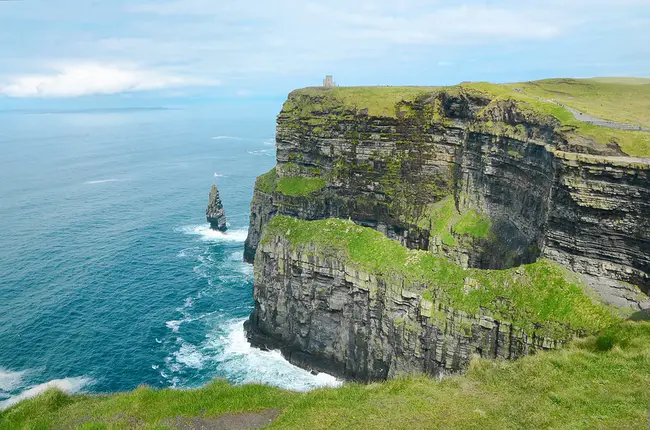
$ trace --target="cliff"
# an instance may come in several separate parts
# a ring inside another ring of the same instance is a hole
[[[298,318],[311,319],[319,308],[337,314],[322,301],[299,302],[314,295],[306,286],[319,281],[323,287],[337,285],[322,272],[347,273],[336,261],[320,259],[299,270],[300,276],[283,277],[273,272],[275,263],[297,268],[304,263],[303,253],[289,252],[281,245],[258,248],[266,225],[279,215],[305,220],[345,219],[374,230],[412,250],[421,250],[451,262],[461,269],[502,270],[543,261],[558,263],[580,275],[577,282],[609,303],[638,310],[648,306],[647,293],[650,287],[650,163],[648,159],[628,156],[622,149],[639,137],[625,132],[614,137],[594,126],[578,123],[560,106],[525,94],[517,88],[480,84],[443,88],[311,88],[292,92],[277,119],[277,167],[257,180],[251,210],[251,222],[245,252],[246,261],[257,259],[255,283],[256,307],[249,326],[250,338],[263,345],[263,335],[293,357],[308,353],[312,364],[324,359],[345,363],[343,349],[332,355],[332,341],[342,333],[325,329],[322,335],[330,338],[314,346],[291,331],[305,326]],[[526,341],[517,340],[519,347],[497,342],[499,332],[471,331],[479,337],[452,352],[439,348],[436,358],[422,359],[413,369],[461,369],[471,353],[504,350],[499,356],[516,357],[518,352],[563,342],[567,336],[538,336],[535,331],[526,332]],[[400,304],[409,321],[424,330],[414,336],[420,340],[401,351],[415,351],[437,342],[462,344],[457,330],[436,325],[439,335],[429,335],[432,325],[421,318],[417,296],[410,305]],[[356,341],[380,344],[375,351],[388,351],[399,342],[381,329],[359,335]],[[380,371],[344,370],[343,375],[372,379],[392,372],[383,363]],[[363,302],[367,312],[380,312],[405,298],[389,296],[384,302]],[[470,326],[480,325],[480,317],[495,318],[478,312],[462,316]],[[278,286],[296,292],[289,301],[277,299]],[[357,286],[347,285],[345,299],[354,300]],[[282,320],[282,308],[291,305],[304,311],[292,311]],[[455,316],[456,308],[444,312]],[[393,287],[380,283],[378,289]]]
[[[220,197],[218,189],[216,185],[212,185],[211,192],[210,190],[208,205],[206,211],[206,218],[212,229],[224,232],[227,230],[227,220],[223,206]]]
[[[473,355],[489,358],[513,359],[540,350],[557,348],[576,334],[591,333],[612,323],[615,319],[605,308],[592,302],[583,292],[581,284],[557,264],[543,260],[534,264],[503,271],[464,269],[445,258],[423,251],[409,250],[379,233],[344,220],[304,221],[282,216],[273,219],[266,227],[255,261],[255,311],[247,326],[249,339],[259,346],[281,349],[288,359],[301,366],[364,381],[384,379],[407,373],[425,373],[439,375],[465,368]]]

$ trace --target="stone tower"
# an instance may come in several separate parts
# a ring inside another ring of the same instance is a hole
[[[335,82],[333,80],[333,76],[331,75],[326,75],[326,76],[323,82],[323,86],[326,88],[331,88],[336,86]]]

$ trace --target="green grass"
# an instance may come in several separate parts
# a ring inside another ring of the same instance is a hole
[[[255,185],[255,189],[269,194],[274,192],[276,188],[278,178],[276,168],[272,168],[269,172],[259,176],[256,180]]]
[[[561,103],[596,117],[608,120],[645,126],[650,128],[650,79],[634,78],[597,78],[584,80],[570,79],[552,79],[520,84],[524,93],[549,99],[554,99]]]
[[[255,188],[263,192],[268,193],[278,192],[290,196],[306,196],[323,188],[326,184],[325,179],[314,177],[292,176],[279,178],[274,167],[272,170],[258,177],[256,181]]]
[[[386,86],[384,87],[337,87],[328,89],[317,87],[304,88],[291,93],[284,110],[296,109],[306,115],[311,114],[312,107],[316,110],[342,107],[359,109],[368,109],[368,115],[377,116],[396,117],[395,106],[397,102],[414,100],[417,96],[428,93],[441,87],[418,87]],[[299,100],[300,95],[321,100],[313,106],[304,107]]]
[[[533,264],[505,270],[464,269],[447,259],[424,251],[410,250],[372,229],[359,226],[348,220],[330,219],[319,221],[304,221],[289,217],[277,216],[267,225],[263,235],[262,244],[276,237],[285,237],[292,246],[307,251],[306,245],[316,245],[320,253],[343,261],[357,268],[400,284],[405,279],[406,287],[418,292],[418,285],[427,284],[427,295],[456,309],[477,315],[481,309],[487,310],[498,319],[509,321],[522,328],[550,335],[566,333],[566,328],[580,331],[593,332],[613,324],[618,320],[608,308],[596,303],[584,292],[584,287],[575,276],[557,264],[547,260],[541,260]],[[466,278],[474,280],[482,287],[466,292],[464,288]]]
[[[565,429],[642,429],[647,427],[647,415],[650,400],[650,322],[625,322],[598,336],[576,341],[559,351],[543,352],[512,362],[475,359],[466,373],[437,381],[422,376],[366,385],[348,384],[336,389],[322,389],[303,394],[258,385],[235,387],[220,381],[192,391],[138,389],[132,392],[107,396],[67,395],[57,391],[51,391],[37,398],[25,401],[0,414],[0,429],[41,429],[78,427],[88,429],[128,428],[163,429],[166,420],[179,416],[217,417],[225,412],[259,411],[272,408],[282,410],[282,414],[268,427],[278,429],[530,429],[544,428]]]
[[[323,122],[323,116],[314,116],[313,112],[325,112],[331,117],[335,111],[345,108],[367,109],[370,116],[398,117],[398,102],[413,101],[424,94],[436,95],[442,92],[453,94],[465,93],[476,95],[480,93],[494,100],[515,100],[530,119],[546,122],[554,118],[559,122],[557,131],[571,141],[584,143],[584,137],[604,146],[614,142],[629,156],[650,157],[650,133],[637,131],[619,130],[584,123],[578,120],[568,111],[560,106],[543,100],[553,100],[599,118],[620,122],[650,127],[650,80],[638,78],[601,78],[597,79],[555,79],[531,82],[506,84],[493,84],[482,82],[468,83],[450,87],[366,87],[306,88],[292,92],[283,109],[299,118]],[[495,127],[500,133],[505,131]],[[516,129],[513,137],[518,137]]]
[[[276,191],[289,196],[306,196],[323,188],[326,184],[325,180],[321,178],[296,176],[297,177],[287,177],[279,178],[276,188]]]
[[[444,245],[451,246],[455,246],[457,243],[455,235],[467,236],[484,239],[488,237],[490,231],[491,223],[487,215],[480,213],[472,208],[463,214],[459,213],[455,205],[455,201],[453,196],[448,196],[438,202],[426,206],[415,223],[420,227],[429,230],[432,237],[439,237]]]
[[[456,234],[467,235],[477,238],[487,238],[489,234],[491,225],[490,219],[486,215],[474,210],[469,210],[462,215],[458,222],[453,225],[452,229]]]

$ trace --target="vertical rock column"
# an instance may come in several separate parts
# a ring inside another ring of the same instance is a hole
[[[212,187],[209,196],[209,200],[206,212],[206,217],[212,229],[224,232],[227,230],[227,221],[225,213],[220,197],[219,192],[215,184]]]

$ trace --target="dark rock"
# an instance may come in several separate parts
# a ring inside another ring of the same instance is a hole
[[[245,328],[252,344],[280,350],[296,365],[361,380],[384,379],[401,373],[424,372],[436,375],[463,369],[473,353],[486,357],[515,358],[532,352],[561,345],[565,339],[540,338],[487,315],[466,315],[447,308],[435,309],[443,324],[430,317],[419,298],[394,294],[396,286],[378,280],[370,292],[354,272],[337,261],[314,257],[314,253],[297,254],[279,243],[259,245],[264,226],[278,214],[309,220],[345,218],[376,230],[407,247],[444,255],[465,268],[506,269],[547,257],[580,274],[605,302],[638,310],[650,306],[646,295],[650,290],[650,160],[620,156],[620,149],[578,138],[570,140],[559,132],[552,119],[531,117],[527,112],[519,112],[515,103],[492,101],[473,96],[443,94],[397,105],[395,117],[375,116],[342,107],[317,112],[320,101],[315,100],[310,114],[308,98],[285,105],[277,120],[277,176],[313,176],[316,172],[328,181],[325,187],[306,196],[286,195],[274,189],[256,187],[251,207],[250,227],[244,254],[246,261],[255,262],[254,311]],[[428,210],[450,195],[458,212],[473,209],[490,217],[491,225],[489,237],[473,238],[449,232],[453,241],[441,237]]]
[[[209,222],[212,229],[224,232],[227,230],[227,221],[224,209],[216,185],[213,184],[209,195],[209,200],[206,212],[207,221]]]

